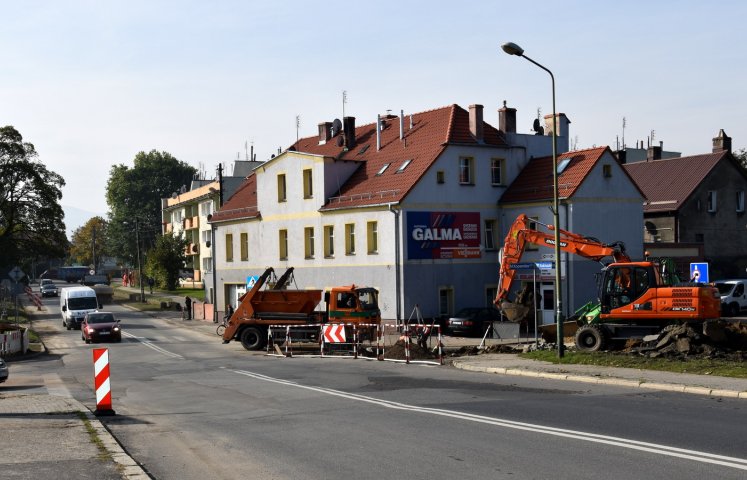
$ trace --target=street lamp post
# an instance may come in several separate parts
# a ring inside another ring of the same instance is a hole
[[[555,264],[555,299],[556,309],[555,314],[557,337],[557,349],[558,357],[562,358],[564,353],[563,334],[562,302],[561,287],[561,264],[559,230],[560,223],[559,218],[559,203],[557,161],[557,123],[555,100],[555,82],[553,73],[547,68],[525,55],[523,49],[515,43],[509,42],[502,45],[502,49],[505,53],[522,57],[545,71],[550,75],[552,83],[552,120],[553,124],[552,133],[553,187],[553,221]]]

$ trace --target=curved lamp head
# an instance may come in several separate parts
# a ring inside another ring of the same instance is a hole
[[[507,42],[501,46],[504,52],[510,55],[523,56],[524,51],[521,47],[516,44],[512,42]]]

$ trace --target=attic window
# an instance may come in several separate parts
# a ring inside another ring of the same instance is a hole
[[[357,155],[361,155],[366,152],[370,145],[367,144],[362,147],[357,154]]]
[[[445,172],[442,170],[440,170],[436,172],[436,179],[438,184],[444,184],[445,182]]]
[[[390,163],[385,163],[377,173],[376,176],[381,176],[387,169],[390,165]]]
[[[402,173],[408,166],[412,161],[412,159],[408,159],[401,165],[395,173]]]
[[[567,167],[571,161],[571,158],[567,158],[560,161],[557,166],[557,174],[560,175]]]
[[[611,165],[607,164],[603,165],[603,177],[608,178],[610,178],[612,175]]]

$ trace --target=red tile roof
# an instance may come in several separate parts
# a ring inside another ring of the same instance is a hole
[[[684,201],[688,198],[718,162],[730,154],[726,150],[714,153],[684,157],[630,163],[623,166],[638,185],[648,199],[643,208],[645,213],[652,212],[675,211],[679,209]]]
[[[337,145],[334,138],[323,145],[318,145],[318,136],[301,139],[293,146],[297,151],[333,157],[342,160],[362,162],[360,166],[334,196],[323,206],[322,210],[356,207],[401,201],[440,155],[447,144],[460,144],[477,145],[478,143],[469,132],[469,112],[455,104],[429,111],[413,114],[413,127],[409,128],[410,116],[405,116],[404,140],[399,139],[399,117],[392,115],[384,119],[386,125],[381,134],[381,150],[376,149],[376,123],[359,126],[355,129],[356,145],[347,152]],[[495,128],[485,122],[483,144],[501,147],[507,145],[502,134]],[[396,173],[406,160],[412,160],[405,170],[400,173]],[[382,175],[376,175],[386,163],[390,165]]]
[[[321,210],[330,210],[399,202],[404,198],[428,169],[436,160],[448,144],[471,145],[479,144],[469,132],[469,112],[455,104],[447,106],[418,113],[412,114],[413,125],[410,129],[410,115],[405,116],[404,140],[399,139],[399,117],[394,115],[384,118],[385,127],[381,133],[381,150],[376,150],[376,124],[372,123],[355,127],[356,145],[347,150],[337,144],[337,136],[320,146],[318,135],[301,139],[290,148],[296,151],[334,158],[339,161],[355,161],[361,164],[332,199],[327,200]],[[213,222],[255,217],[261,215],[257,209],[256,176],[251,174],[247,180],[212,218]],[[488,123],[484,123],[484,139],[481,145],[507,147],[503,134]],[[395,173],[408,159],[410,164],[400,173]],[[390,165],[382,175],[376,175],[386,163]]]
[[[210,220],[210,223],[258,217],[260,214],[257,207],[256,175],[252,172],[235,192],[224,204],[220,210],[214,212]]]
[[[519,174],[502,196],[500,200],[501,204],[552,200],[553,195],[553,174],[552,168],[553,160],[551,156],[532,159],[528,164]],[[607,146],[563,153],[558,155],[559,166],[563,160],[570,159],[570,161],[558,177],[558,195],[560,199],[570,198],[582,183],[597,162],[601,159],[605,152],[611,152]]]

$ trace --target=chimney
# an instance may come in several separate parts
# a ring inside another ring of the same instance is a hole
[[[403,110],[401,110],[400,115],[400,139],[401,141],[404,137],[404,114]]]
[[[558,153],[560,153],[569,151],[570,141],[570,135],[569,126],[571,122],[564,113],[557,113],[556,115],[557,133],[556,131]],[[553,126],[552,115],[545,115],[544,118],[545,124],[544,135],[549,136],[553,136]]]
[[[657,160],[661,159],[662,149],[661,145],[657,146],[649,146],[647,150],[647,161]]]
[[[333,123],[329,122],[318,123],[319,131],[319,146],[324,144],[331,139],[331,134],[332,124]]]
[[[626,164],[627,158],[627,154],[626,150],[618,150],[615,154],[616,157],[619,164]]]
[[[355,117],[345,116],[347,117],[343,117],[343,126],[345,145],[348,149],[352,149],[355,145],[356,141],[355,136]]]
[[[484,140],[483,106],[478,104],[469,105],[469,128],[471,134],[479,144],[484,142]]]
[[[499,130],[504,133],[516,133],[516,108],[509,108],[506,106],[506,102],[504,99],[502,108],[498,110],[499,114]]]
[[[377,115],[376,128],[376,143],[377,151],[379,151],[381,147],[381,134],[382,124],[381,117],[378,113]]]
[[[731,154],[732,148],[732,141],[731,137],[727,136],[724,130],[721,128],[717,136],[718,137],[713,138],[713,147],[712,152],[715,153],[726,150]]]

